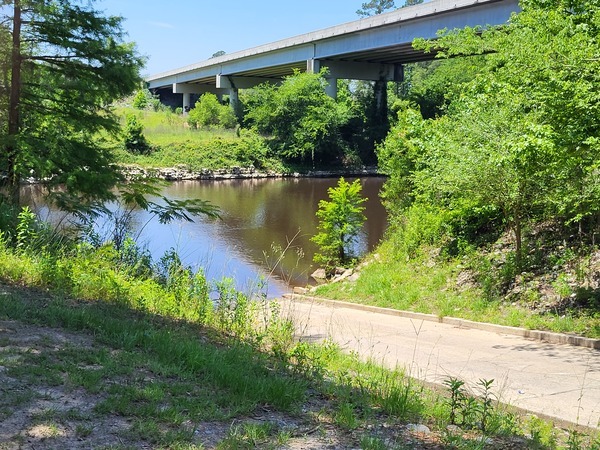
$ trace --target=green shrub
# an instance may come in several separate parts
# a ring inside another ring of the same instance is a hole
[[[148,106],[148,96],[145,90],[138,90],[134,96],[132,103],[132,106],[137,109],[143,110],[144,109]]]
[[[343,177],[338,181],[338,186],[328,189],[330,201],[320,200],[319,209],[316,214],[319,220],[318,234],[310,239],[318,245],[320,251],[314,255],[315,262],[324,265],[327,270],[331,270],[337,266],[349,264],[353,257],[351,247],[357,237],[366,218],[363,213],[364,209],[362,204],[367,200],[361,196],[362,187],[359,179],[351,184],[345,181]]]
[[[400,217],[395,218],[390,236],[393,243],[397,256],[403,256],[414,257],[416,253],[421,246],[442,246],[444,240],[449,238],[450,234],[450,226],[448,222],[448,215],[446,211],[429,206],[416,203],[406,209]]]
[[[235,128],[237,121],[234,111],[229,106],[221,104],[215,94],[207,93],[201,96],[193,109],[189,112],[188,119],[188,123],[192,128],[211,127],[220,127],[228,129]]]
[[[143,133],[143,126],[136,115],[131,114],[126,117],[126,122],[124,130],[124,144],[126,149],[131,152],[137,154],[144,154],[149,151],[150,147]]]

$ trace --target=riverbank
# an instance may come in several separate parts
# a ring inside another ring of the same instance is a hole
[[[256,328],[257,334],[240,334],[238,318],[225,327],[217,316],[202,325],[194,320],[180,320],[165,309],[158,315],[121,303],[67,299],[27,288],[0,285],[0,380],[5,388],[0,391],[0,448],[45,449],[61,448],[80,449],[107,446],[156,449],[313,448],[380,450],[389,448],[431,450],[478,448],[483,441],[487,450],[534,448],[545,450],[570,449],[594,449],[598,442],[595,431],[520,413],[490,400],[500,386],[493,381],[484,398],[470,397],[477,392],[459,386],[454,392],[469,403],[452,403],[449,391],[425,387],[397,367],[388,371],[376,363],[363,363],[357,352],[345,356],[332,341],[317,345],[309,339],[279,347],[290,327]],[[242,312],[243,304],[235,304],[233,311]],[[257,316],[242,313],[245,321]]]
[[[163,449],[226,448],[359,448],[375,450],[404,447],[426,449],[475,448],[484,441],[487,449],[534,448],[549,450],[574,447],[568,443],[578,441],[578,448],[595,448],[596,436],[576,427],[560,428],[538,417],[526,416],[495,402],[492,377],[482,380],[449,378],[441,382],[445,387],[433,390],[411,377],[410,371],[398,366],[387,370],[372,355],[369,344],[361,354],[345,354],[334,342],[315,343],[315,334],[291,320],[279,304],[262,297],[253,300],[222,282],[213,295],[201,268],[196,272],[186,267],[174,253],[155,264],[135,245],[117,249],[111,243],[63,241],[52,247],[43,232],[33,233],[35,223],[19,227],[28,238],[13,247],[6,241],[0,241],[0,330],[0,383],[8,389],[0,389],[0,418],[3,444],[29,449],[86,448],[109,445]],[[318,332],[325,339],[328,332]]]
[[[358,168],[350,168],[331,170],[320,170],[292,171],[285,172],[270,170],[260,170],[252,166],[246,167],[237,167],[218,169],[212,169],[190,170],[184,165],[162,168],[147,168],[137,165],[123,165],[123,172],[127,178],[156,178],[168,181],[222,180],[241,179],[286,178],[329,178],[350,177],[364,177],[383,176],[375,166]]]
[[[495,243],[475,249],[467,254],[456,256],[445,255],[440,247],[422,245],[409,256],[398,249],[394,235],[389,236],[378,248],[375,255],[368,256],[356,274],[343,280],[313,288],[310,295],[345,301],[351,298],[353,303],[433,315],[440,318],[454,317],[483,323],[568,334],[596,339],[600,338],[600,250],[576,242],[555,244],[551,240],[560,239],[560,235],[545,240],[547,246],[544,250],[532,239],[529,244],[535,253],[537,264],[535,270],[523,271],[507,281],[505,273],[509,269],[511,242],[507,234],[500,237]]]

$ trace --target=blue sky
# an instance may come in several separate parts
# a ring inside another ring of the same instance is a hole
[[[346,22],[359,19],[356,13],[364,0],[279,0],[231,0],[227,1],[185,0],[99,0],[95,7],[111,15],[119,15],[125,17],[124,28],[128,35],[127,40],[136,42],[140,53],[149,58],[143,75],[154,74],[194,63],[206,59],[219,50],[229,53]]]

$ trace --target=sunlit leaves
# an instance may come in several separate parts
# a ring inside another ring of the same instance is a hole
[[[140,81],[139,70],[143,62],[132,44],[124,42],[120,17],[107,17],[93,8],[94,1],[60,0],[43,1],[13,0],[3,2],[4,7],[0,11],[0,23],[8,24],[7,29],[20,40],[9,66],[0,64],[2,86],[10,86],[10,111],[18,111],[18,117],[10,117],[8,129],[0,129],[0,136],[5,135],[3,148],[8,156],[0,170],[10,174],[14,201],[18,201],[18,187],[20,179],[31,176],[43,181],[55,195],[57,202],[70,210],[77,209],[76,203],[112,198],[110,190],[120,178],[112,162],[112,156],[98,140],[98,132],[117,132],[119,122],[108,107],[111,102],[133,91]],[[21,20],[16,20],[12,10],[21,5]]]
[[[337,102],[325,93],[326,80],[324,72],[319,74],[299,73],[285,79],[281,86],[262,85],[254,89],[247,97],[247,121],[263,135],[271,137],[271,146],[278,155],[288,159],[304,160],[308,158],[314,164],[315,160],[332,159],[342,153],[345,145],[341,138],[341,127],[347,123],[350,118],[351,113],[347,103]]]
[[[352,258],[352,251],[351,246],[357,237],[363,224],[366,219],[363,213],[364,209],[362,204],[367,200],[361,196],[362,187],[359,179],[350,184],[341,177],[337,186],[328,189],[329,201],[323,200],[319,201],[319,208],[316,214],[319,220],[318,233],[311,240],[318,245],[319,251],[314,258],[316,262],[325,266],[330,271],[338,265],[348,264]]]
[[[418,43],[419,48],[440,50],[440,56],[485,55],[480,72],[473,80],[462,85],[459,94],[452,96],[444,117],[425,121],[407,121],[410,112],[400,114],[400,125],[392,131],[379,155],[392,175],[386,189],[387,199],[401,206],[417,201],[441,206],[463,217],[471,217],[490,205],[502,214],[506,225],[514,231],[518,248],[520,243],[521,225],[528,220],[558,219],[568,223],[595,217],[600,211],[600,199],[598,163],[600,126],[600,8],[597,1],[558,2],[527,1],[522,4],[523,12],[513,16],[508,26],[497,29],[468,29],[443,32],[437,41]],[[455,57],[454,64],[463,61]]]

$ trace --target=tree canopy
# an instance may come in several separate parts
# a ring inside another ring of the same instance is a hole
[[[367,17],[380,14],[388,10],[396,8],[394,0],[373,0],[363,3],[362,2],[361,9],[356,11],[357,15],[364,17]]]
[[[317,160],[332,160],[344,153],[346,144],[342,138],[342,129],[351,117],[350,107],[344,102],[337,101],[326,94],[325,87],[327,82],[323,72],[316,74],[298,73],[285,79],[280,86],[265,84],[254,89],[247,97],[246,103],[247,111],[245,116],[248,124],[254,127],[262,134],[271,137],[271,146],[276,154],[286,159],[295,160],[303,160],[310,159],[313,163]]]
[[[578,223],[581,231],[595,227],[600,214],[600,191],[598,159],[600,148],[600,41],[600,6],[596,0],[522,1],[522,12],[513,16],[508,26],[492,29],[463,29],[443,33],[437,41],[415,43],[418,48],[438,50],[441,57],[485,54],[480,70],[472,80],[464,83],[448,104],[445,116],[423,120],[408,104],[401,110],[398,125],[392,130],[380,152],[381,161],[391,175],[385,194],[389,202],[397,206],[396,213],[402,214],[415,203],[434,205],[449,212],[459,229],[469,223],[479,223],[500,218],[515,234],[517,259],[520,255],[522,224],[529,220],[558,219],[566,224]]]
[[[111,198],[110,188],[120,179],[110,154],[100,143],[98,137],[101,132],[116,132],[118,123],[110,108],[111,102],[134,91],[140,82],[139,71],[144,61],[137,53],[133,44],[125,42],[120,17],[106,17],[94,7],[94,1],[62,0],[37,1],[33,0],[1,0],[0,5],[0,24],[6,24],[1,33],[8,34],[12,47],[0,44],[1,78],[4,87],[0,91],[0,115],[7,115],[0,131],[0,144],[3,148],[0,164],[14,204],[19,202],[19,185],[23,178],[32,176],[45,182],[60,206],[68,208],[86,201]]]

